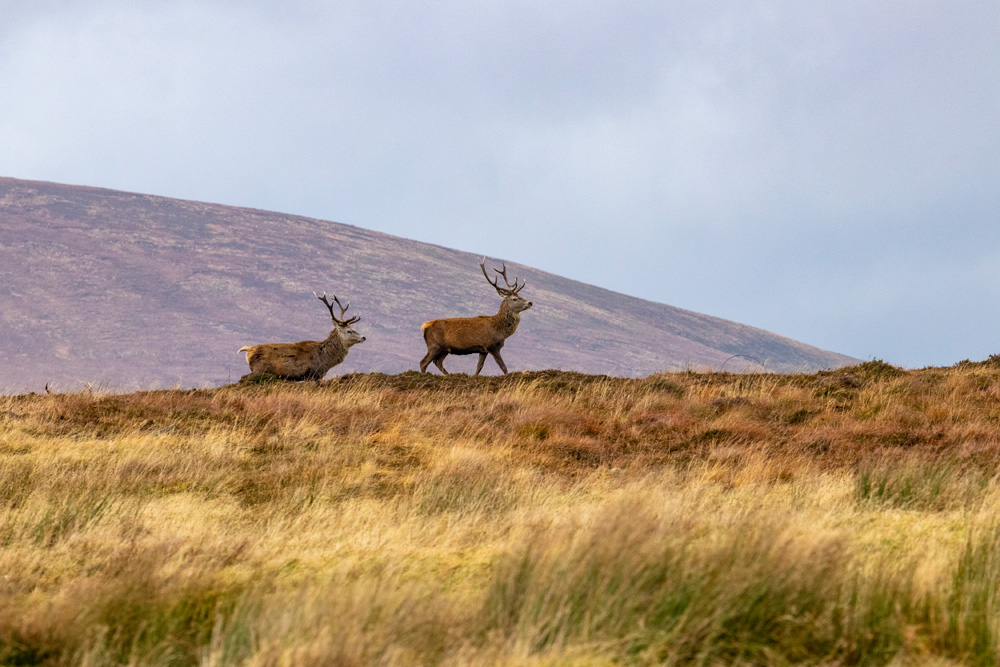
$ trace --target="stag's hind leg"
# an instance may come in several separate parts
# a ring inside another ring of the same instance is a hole
[[[432,357],[430,350],[421,360],[419,364],[420,372],[426,372],[427,366],[431,363]]]
[[[270,372],[264,371],[254,371],[246,375],[242,375],[237,384],[272,382],[284,379]]]
[[[443,361],[449,354],[448,350],[442,350],[434,357],[433,362],[443,375],[449,374],[447,370],[443,367]]]
[[[420,368],[421,372],[427,372],[426,370],[429,364],[433,362],[436,367],[440,370],[442,374],[448,374],[443,365],[443,359],[448,356],[449,352],[448,350],[437,347],[429,347],[428,351],[424,358],[420,361]]]
[[[420,371],[425,373],[428,366],[438,355],[441,351],[439,347],[433,346],[434,347],[429,346],[427,353],[420,361]]]

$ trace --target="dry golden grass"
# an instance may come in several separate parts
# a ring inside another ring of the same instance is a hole
[[[848,369],[805,376],[677,373],[630,380],[556,372],[514,374],[501,378],[355,375],[320,383],[241,385],[212,390],[0,396],[0,664],[410,665],[801,664],[994,664],[998,655],[1000,399],[1000,369],[989,363],[904,372],[876,361]]]

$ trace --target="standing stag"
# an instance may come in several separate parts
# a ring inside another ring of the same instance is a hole
[[[294,343],[273,343],[242,347],[238,352],[247,352],[246,359],[252,372],[242,377],[241,382],[267,373],[286,380],[319,380],[334,366],[341,363],[346,357],[351,346],[366,341],[365,337],[354,330],[351,325],[361,319],[357,316],[345,320],[344,316],[350,305],[342,306],[335,294],[333,300],[340,309],[340,317],[335,316],[333,306],[325,294],[321,297],[316,295],[329,309],[334,326],[327,338],[321,341],[305,341]]]
[[[515,333],[520,321],[520,313],[534,305],[517,294],[524,288],[526,282],[518,286],[518,278],[512,286],[507,279],[505,263],[502,270],[493,269],[496,275],[492,281],[486,271],[485,256],[480,264],[483,274],[503,299],[497,315],[466,318],[451,318],[428,321],[421,326],[428,351],[420,363],[420,371],[424,373],[432,361],[443,374],[448,374],[442,363],[448,354],[463,355],[479,353],[475,375],[479,375],[488,353],[493,357],[504,374],[509,373],[499,353],[506,339]],[[502,275],[507,288],[500,288],[497,283]]]

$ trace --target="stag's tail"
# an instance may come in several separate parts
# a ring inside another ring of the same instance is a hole
[[[238,351],[238,353],[241,353],[245,351],[249,351],[251,348],[251,346],[242,346]]]
[[[427,330],[433,323],[433,321],[427,321],[422,324],[421,329],[422,335],[423,335],[425,340],[426,340]]]

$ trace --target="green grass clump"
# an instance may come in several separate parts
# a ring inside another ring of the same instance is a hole
[[[897,461],[879,461],[870,463],[857,473],[855,494],[859,502],[870,504],[875,507],[925,511],[967,510],[976,509],[985,497],[992,479],[991,472],[979,468],[963,466],[952,460],[903,460]]]

